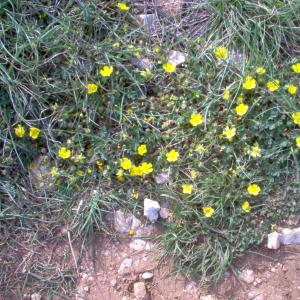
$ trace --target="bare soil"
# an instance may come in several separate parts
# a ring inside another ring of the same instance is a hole
[[[194,280],[175,273],[170,261],[162,258],[162,253],[156,249],[137,251],[130,249],[128,238],[116,241],[101,238],[96,248],[94,265],[88,256],[84,267],[80,272],[80,278],[75,299],[98,300],[131,300],[136,299],[133,292],[133,286],[135,282],[144,281],[149,295],[149,299],[154,300],[172,299],[189,300],[200,299],[204,296],[211,295],[215,297],[210,299],[265,300],[282,300],[286,299],[293,300],[300,300],[300,245],[282,247],[276,251],[270,251],[261,249],[256,253],[244,255],[237,259],[232,272],[227,272],[221,281],[216,285],[208,289],[200,285]],[[248,284],[239,279],[238,272],[247,269],[254,271],[254,280]],[[141,277],[144,272],[151,272],[154,276],[149,280],[145,280]],[[128,267],[123,269],[124,260]]]

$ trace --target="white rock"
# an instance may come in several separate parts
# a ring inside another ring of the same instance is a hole
[[[254,291],[250,291],[248,294],[248,299],[251,300],[264,300],[264,298],[263,293],[259,290],[252,290]]]
[[[153,63],[149,60],[151,59],[146,58],[142,58],[138,59],[137,58],[133,58],[132,60],[135,66],[139,67],[137,68],[145,69],[147,68],[151,70],[153,67]]]
[[[170,172],[168,171],[169,172],[164,172],[157,174],[154,178],[156,183],[159,184],[165,184],[170,182]]]
[[[31,295],[31,300],[40,300],[42,298],[41,294],[37,293],[35,293]]]
[[[254,275],[254,274],[253,270],[247,269],[245,270],[243,270],[239,275],[240,280],[244,281],[245,283],[250,284],[255,280]]]
[[[116,279],[112,279],[110,283],[112,287],[115,287],[117,284],[117,280]]]
[[[287,228],[282,230],[280,238],[280,243],[285,245],[294,244],[299,244],[300,242],[300,227],[293,229],[287,229]]]
[[[186,55],[183,53],[179,51],[171,50],[169,53],[168,57],[168,61],[169,61],[176,65],[176,66],[185,62],[186,60]]]
[[[161,218],[163,219],[167,219],[169,215],[169,209],[167,208],[161,208],[159,212]]]
[[[152,243],[146,241],[142,239],[136,239],[136,238],[132,240],[131,241],[129,245],[130,248],[136,251],[138,251],[151,250],[153,247]]]
[[[114,212],[114,227],[117,232],[122,233],[129,233],[130,229],[134,229],[135,231],[140,225],[141,227],[141,222],[135,217],[131,214],[130,213],[126,213],[120,210]]]
[[[268,234],[268,239],[267,248],[270,249],[275,249],[275,250],[279,249],[280,245],[280,234],[276,232],[271,232],[273,233]]]
[[[218,300],[218,298],[216,296],[212,295],[206,295],[204,296],[200,296],[199,300]]]
[[[138,21],[139,21],[141,26],[149,33],[153,33],[158,29],[159,25],[159,20],[156,14],[141,14],[137,16]]]
[[[121,274],[126,274],[130,273],[132,265],[133,260],[131,258],[127,258],[123,260],[118,270],[118,273]]]
[[[156,229],[155,224],[147,224],[149,225],[144,225],[140,227],[135,231],[135,235],[133,236],[138,237],[149,236],[155,234],[153,233],[157,232],[157,227]]]
[[[146,287],[144,282],[137,282],[135,283],[134,284],[134,294],[137,300],[148,300],[149,298],[147,292]]]
[[[144,272],[146,273],[143,273],[141,277],[143,278],[141,279],[148,280],[150,279],[153,278],[153,273],[149,272]]]
[[[152,222],[153,222],[157,221],[158,217],[158,213],[160,209],[160,206],[158,202],[150,199],[145,198],[147,199],[144,199],[144,216],[145,216]]]

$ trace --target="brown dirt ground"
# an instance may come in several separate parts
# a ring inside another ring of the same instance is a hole
[[[282,247],[277,251],[271,251],[264,249],[260,249],[255,253],[248,254],[237,258],[234,268],[235,272],[247,269],[253,270],[255,279],[251,284],[242,283],[232,272],[227,272],[222,280],[215,286],[209,289],[202,287],[195,281],[174,272],[169,261],[163,259],[160,251],[156,249],[145,251],[135,251],[129,248],[129,239],[114,241],[101,238],[96,246],[95,268],[93,272],[93,265],[88,257],[84,262],[85,267],[80,271],[80,280],[77,288],[78,294],[74,299],[98,300],[134,300],[133,287],[135,282],[142,281],[141,274],[145,272],[150,272],[154,274],[153,279],[145,282],[151,300],[163,300],[167,299],[190,300],[199,299],[204,295],[215,295],[216,299],[257,300],[300,300],[300,245]],[[125,259],[132,259],[132,265],[122,273],[118,272],[121,264]]]

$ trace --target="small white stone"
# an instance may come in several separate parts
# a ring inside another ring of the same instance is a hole
[[[130,248],[136,251],[138,251],[151,250],[153,246],[152,243],[146,241],[142,239],[138,239],[136,238],[132,240],[131,241],[129,245]]]
[[[161,218],[163,219],[167,219],[169,215],[169,209],[167,208],[161,208],[159,212]]]
[[[154,177],[156,183],[159,184],[165,184],[170,182],[170,172],[168,171],[166,172],[162,172],[158,174]]]
[[[247,269],[245,270],[243,270],[239,275],[240,280],[244,281],[245,283],[250,284],[254,281],[255,277],[254,279],[254,274],[253,270]]]
[[[38,293],[35,293],[31,295],[31,300],[40,300],[42,296]]]
[[[299,244],[300,242],[300,227],[294,229],[290,229],[286,228],[282,230],[280,239],[280,243],[285,245],[294,244]]]
[[[178,65],[184,63],[186,61],[186,57],[185,54],[179,51],[172,50],[169,52],[168,61],[173,63],[173,64],[177,66]]]
[[[118,273],[121,274],[125,274],[130,273],[131,268],[133,260],[131,258],[127,258],[123,260],[118,270]]]
[[[135,283],[134,284],[134,294],[137,300],[147,300],[148,298],[148,296],[145,284],[144,282],[137,282]]]
[[[144,199],[144,216],[145,216],[152,222],[153,222],[157,221],[158,217],[158,213],[160,209],[160,206],[158,202],[150,199],[145,198],[147,199]]]
[[[133,215],[129,213],[126,213],[120,210],[114,212],[114,227],[117,232],[122,233],[129,233],[130,229],[135,229],[139,228],[140,225],[141,227],[141,222]]]
[[[267,248],[270,249],[275,249],[275,250],[279,249],[280,245],[280,236],[281,236],[280,234],[276,232],[271,232],[273,233],[268,234],[268,239]]]
[[[146,272],[142,274],[142,279],[147,280],[151,279],[152,277],[153,279],[153,273],[149,272]]]
[[[117,284],[117,280],[116,279],[112,279],[110,283],[112,287],[115,287]]]
[[[206,295],[204,296],[200,296],[199,300],[218,300],[218,298],[216,296],[212,295]]]
[[[141,15],[137,15],[137,18],[140,23],[141,26],[149,33],[154,33],[157,29],[159,26],[159,20],[156,14],[139,14]]]

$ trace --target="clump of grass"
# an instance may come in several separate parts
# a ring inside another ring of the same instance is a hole
[[[172,256],[179,270],[193,274],[201,274],[203,280],[218,279],[237,253],[261,242],[273,224],[299,211],[297,196],[299,189],[298,155],[300,144],[298,106],[299,84],[298,60],[292,56],[285,46],[298,43],[297,2],[267,1],[259,4],[242,1],[214,1],[197,6],[194,2],[183,13],[183,17],[204,8],[211,15],[207,27],[198,39],[192,39],[188,32],[173,39],[174,26],[167,20],[162,22],[165,35],[160,44],[151,44],[151,38],[139,28],[129,9],[119,10],[115,1],[100,2],[95,0],[88,3],[46,6],[40,3],[6,1],[1,7],[2,20],[0,35],[1,51],[0,120],[1,166],[1,230],[13,235],[25,228],[31,239],[43,243],[58,239],[57,228],[66,228],[72,241],[80,238],[85,240],[99,230],[110,232],[104,221],[105,214],[120,206],[135,211],[140,209],[144,197],[169,201],[171,212],[160,242]],[[187,54],[186,62],[178,66],[168,62],[168,50],[179,48]],[[155,183],[154,176],[167,170],[171,174],[168,184],[162,186]],[[148,68],[136,67],[133,62],[146,57],[152,62]],[[234,50],[241,48],[242,52],[239,59],[234,59]],[[25,280],[23,291],[28,282],[23,275],[18,280]],[[50,284],[47,288],[56,290],[58,286]]]

